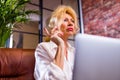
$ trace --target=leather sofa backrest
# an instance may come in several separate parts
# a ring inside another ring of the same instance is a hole
[[[35,61],[34,52],[36,50],[32,49],[25,49],[9,48],[0,48],[0,80],[34,80],[33,74],[34,70]]]

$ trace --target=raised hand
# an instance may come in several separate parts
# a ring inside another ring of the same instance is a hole
[[[63,43],[64,43],[62,38],[63,34],[63,33],[60,28],[61,27],[54,27],[51,31],[50,33],[45,27],[44,30],[45,34],[50,37],[50,39],[58,45],[62,44]]]

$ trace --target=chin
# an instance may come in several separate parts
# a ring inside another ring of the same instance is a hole
[[[70,36],[73,36],[75,34],[72,32],[67,34]]]

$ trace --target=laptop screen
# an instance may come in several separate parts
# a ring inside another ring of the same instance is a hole
[[[79,33],[75,38],[75,46],[76,50],[75,57],[74,67],[73,74],[73,80],[120,80],[120,40],[118,39],[111,38],[99,36],[85,34],[81,34]]]

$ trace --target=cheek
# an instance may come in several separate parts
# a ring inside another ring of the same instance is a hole
[[[61,24],[61,30],[64,31],[66,30],[66,25],[65,24]]]

